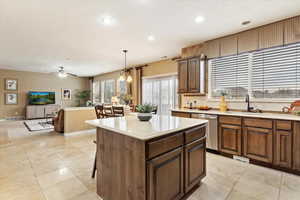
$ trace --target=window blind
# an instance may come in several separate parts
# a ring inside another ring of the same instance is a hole
[[[299,97],[300,71],[300,61],[299,63],[300,55],[300,43],[290,45],[257,51],[253,53],[252,72],[251,81],[252,93],[255,98],[294,98]]]
[[[244,97],[248,92],[249,57],[249,53],[245,53],[243,54],[235,55],[223,57],[216,58],[211,60],[211,91],[211,95],[214,97],[220,96],[222,92],[225,92],[228,96],[233,97]]]

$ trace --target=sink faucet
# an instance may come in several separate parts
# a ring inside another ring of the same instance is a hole
[[[245,102],[247,103],[247,112],[250,112],[255,108],[251,107],[250,106],[250,98],[248,93],[246,96]]]

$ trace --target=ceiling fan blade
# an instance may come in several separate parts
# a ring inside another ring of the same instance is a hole
[[[66,73],[69,75],[74,77],[78,77],[78,75],[70,73]]]

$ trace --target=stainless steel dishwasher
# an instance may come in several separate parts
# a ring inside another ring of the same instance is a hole
[[[218,150],[218,124],[217,115],[207,114],[192,114],[191,117],[194,118],[199,119],[203,119],[208,120],[207,133],[207,148],[210,149],[214,150]]]

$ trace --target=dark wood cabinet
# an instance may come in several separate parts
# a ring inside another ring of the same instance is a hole
[[[205,60],[201,61],[199,57],[195,58],[193,58],[184,60],[180,60],[178,63],[178,78],[179,80],[178,93],[205,93],[205,79],[206,75],[205,64]]]
[[[188,60],[188,92],[193,93],[201,92],[200,91],[200,60],[199,58],[196,58]]]
[[[191,118],[191,114],[189,113],[184,112],[180,112],[172,111],[172,116],[178,117]]]
[[[188,91],[188,61],[186,60],[182,60],[178,62],[178,82],[179,80],[178,89],[178,93],[187,93]]]
[[[242,147],[241,145],[242,141],[242,137],[241,133],[242,129],[241,126],[226,124],[219,124],[219,151],[230,154],[235,155],[241,155],[242,151]]]
[[[243,132],[243,136],[244,156],[245,156],[251,159],[268,163],[272,163],[273,161],[273,133],[272,129],[261,128],[251,127],[244,127]]]
[[[275,152],[274,164],[281,167],[290,168],[292,167],[292,133],[291,131],[281,130],[276,130],[275,133]]]
[[[206,176],[206,163],[205,165],[206,159],[206,145],[205,138],[203,139],[197,140],[185,146],[185,191],[189,191],[191,189],[200,182],[202,178]]]
[[[148,200],[177,200],[181,199],[184,195],[184,170],[183,164],[184,166],[183,149],[179,148],[171,152],[165,154],[147,162],[148,190]]]
[[[300,122],[296,121],[298,122],[294,122],[293,137],[293,169],[296,170],[300,171]]]

